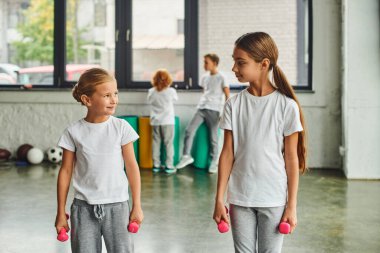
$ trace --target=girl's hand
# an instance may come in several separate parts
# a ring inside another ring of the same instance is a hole
[[[288,222],[286,223],[290,224],[290,233],[292,233],[296,227],[297,225],[297,219],[296,208],[290,207],[286,207],[285,211],[282,217],[281,222]]]
[[[141,224],[144,218],[143,212],[140,206],[138,207],[133,206],[131,212],[129,220],[132,221],[134,221],[138,223],[139,224]]]
[[[225,206],[223,202],[216,201],[215,206],[213,217],[213,218],[218,225],[223,219],[228,225],[230,223],[228,217]]]
[[[67,233],[70,229],[68,225],[67,218],[65,213],[61,214],[57,214],[56,218],[55,225],[57,231],[57,235],[59,233],[62,228],[66,228],[65,229]]]

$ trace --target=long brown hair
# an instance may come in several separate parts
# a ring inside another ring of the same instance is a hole
[[[83,106],[84,104],[81,97],[84,95],[91,96],[95,91],[95,86],[103,84],[107,82],[117,81],[116,80],[113,75],[112,75],[107,71],[101,68],[93,68],[86,70],[80,77],[77,84],[73,87],[72,92],[73,97],[79,102],[80,102]]]
[[[257,62],[262,62],[265,58],[269,59],[270,63],[269,70],[273,70],[273,75],[274,83],[278,91],[288,97],[294,100],[297,104],[299,108],[300,116],[300,120],[304,130],[299,133],[297,149],[298,158],[299,162],[299,169],[303,174],[307,168],[306,163],[307,152],[306,143],[306,133],[304,116],[298,100],[292,87],[283,72],[277,64],[278,56],[279,54],[278,49],[274,41],[267,33],[263,32],[254,32],[245,34],[238,38],[235,43],[235,47],[240,49],[244,51],[253,59]]]
[[[159,91],[161,91],[172,84],[172,78],[169,72],[165,69],[158,69],[153,76],[152,80],[151,82],[153,87],[154,87]]]

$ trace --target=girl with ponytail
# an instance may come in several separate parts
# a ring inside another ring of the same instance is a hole
[[[224,195],[228,185],[227,201],[230,205],[230,215],[235,252],[281,252],[283,240],[283,235],[278,232],[278,225],[282,222],[289,223],[291,233],[297,225],[297,216],[296,212],[299,172],[303,173],[306,169],[306,156],[305,129],[302,111],[291,85],[277,63],[279,53],[276,44],[270,36],[264,32],[246,33],[236,40],[233,55],[234,64],[232,70],[240,82],[249,82],[249,87],[230,99],[226,102],[220,124],[220,128],[224,129],[224,146],[219,160],[218,175],[218,181],[214,214],[214,219],[218,224],[223,220],[230,224],[224,205]]]

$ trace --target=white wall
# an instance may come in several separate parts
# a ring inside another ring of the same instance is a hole
[[[313,93],[297,93],[306,116],[309,135],[309,166],[315,168],[341,168],[341,160],[338,151],[341,140],[340,83],[340,24],[341,20],[340,10],[341,6],[339,1],[322,0],[314,2],[313,80]],[[0,91],[0,146],[15,151],[20,144],[28,143],[44,149],[55,144],[62,132],[69,122],[79,119],[85,113],[84,108],[77,104],[71,96],[69,90],[55,91]],[[215,15],[215,11],[229,13],[221,7],[225,6],[230,12],[232,7],[239,8],[236,14],[236,19],[251,19],[250,15],[237,15],[245,10],[244,6],[239,4],[227,5],[225,1],[207,1],[207,5],[200,8],[200,63],[203,54],[212,48],[210,43],[222,42],[224,47],[219,50],[225,49],[229,58],[231,54],[234,40],[241,34],[248,31],[250,27],[245,27],[242,32],[232,31],[219,27],[215,27],[217,22],[213,21],[209,14]],[[146,92],[122,91],[120,95],[121,102],[117,111],[117,115],[148,115],[149,109],[145,102]],[[181,119],[181,126],[182,132],[195,112],[200,93],[179,91],[179,102],[176,106],[176,111]],[[280,53],[280,58],[287,54],[287,49]],[[275,32],[282,27],[280,22],[278,28],[270,31]],[[221,60],[227,63],[227,58]],[[229,19],[235,18],[232,14]]]
[[[344,133],[343,131],[345,152],[344,163],[344,172],[348,178],[357,178],[380,179],[380,78],[380,32],[379,0],[367,0],[363,1],[349,0],[343,0],[343,59],[344,63],[343,74],[343,95],[342,100]]]

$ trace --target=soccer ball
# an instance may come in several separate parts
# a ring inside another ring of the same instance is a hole
[[[63,151],[62,148],[58,147],[52,147],[47,150],[47,157],[50,162],[55,163],[60,163],[62,160]]]

